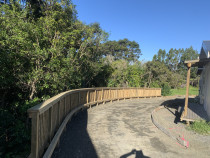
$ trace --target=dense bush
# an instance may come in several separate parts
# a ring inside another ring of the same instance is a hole
[[[167,96],[171,94],[171,90],[170,92],[171,88],[168,84],[169,83],[164,83],[162,87],[161,92],[163,96]]]

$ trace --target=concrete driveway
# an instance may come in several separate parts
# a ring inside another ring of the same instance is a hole
[[[172,98],[152,98],[150,99],[138,99],[122,101],[98,105],[87,110],[82,111],[72,118],[72,121],[68,123],[66,132],[64,132],[61,138],[60,145],[54,152],[52,157],[63,158],[68,158],[72,157],[79,158],[88,157],[92,158],[96,157],[105,158],[134,158],[151,157],[158,158],[162,157],[166,158],[177,157],[196,157],[200,158],[209,157],[210,149],[209,145],[204,146],[203,148],[197,149],[192,147],[187,149],[180,145],[175,141],[160,131],[151,121],[151,112],[157,107],[166,101]]]

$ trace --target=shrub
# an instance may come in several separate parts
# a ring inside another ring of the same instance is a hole
[[[168,83],[164,83],[162,87],[162,91],[161,92],[163,96],[167,96],[171,94],[171,88]]]

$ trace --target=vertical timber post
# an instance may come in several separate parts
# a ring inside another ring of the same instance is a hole
[[[189,90],[190,78],[191,64],[192,63],[188,63],[187,65],[188,69],[187,73],[187,77],[186,90],[185,103],[184,112],[184,116],[188,115],[187,114],[188,104]]]
[[[119,94],[119,89],[117,87],[117,97],[119,102],[119,97],[120,99]]]
[[[87,99],[86,97],[87,101],[87,104],[90,109],[91,107],[91,105],[89,103],[89,89],[87,92]]]
[[[70,102],[70,108],[69,112],[72,111],[72,102],[71,95],[72,97],[71,93],[69,96]]]
[[[138,88],[136,88],[136,94],[135,98],[138,98]]]
[[[96,100],[97,90],[95,90],[94,97],[94,102],[96,102]]]
[[[50,127],[50,131],[49,129],[50,133],[50,143],[52,140],[52,136],[53,138],[52,133],[53,126],[52,113],[52,108],[53,108],[52,106],[49,110],[49,115]]]
[[[58,114],[57,112],[58,118],[58,123],[60,127],[61,121],[61,101],[59,99],[58,104]],[[59,139],[56,146],[57,148],[60,144],[60,139]]]
[[[31,142],[31,153],[30,157],[33,158],[38,158],[39,156],[39,147],[38,143],[39,145],[38,139],[39,141],[39,112],[34,112],[28,115],[31,115],[32,121]]]
[[[78,95],[78,105],[82,104],[81,103],[81,95],[79,90]]]
[[[97,90],[95,90],[94,98],[94,102],[96,102],[97,101],[96,105],[98,106],[97,92]]]
[[[58,102],[58,109],[57,113],[58,117],[58,124],[60,125],[61,120],[60,115],[60,99]]]
[[[109,89],[109,98],[112,103],[111,94],[111,89]]]
[[[64,116],[66,116],[67,112],[67,106],[66,102],[67,96],[65,96],[64,99]]]
[[[89,102],[89,89],[87,92],[87,105]]]
[[[125,88],[123,88],[123,97],[125,101]]]
[[[104,95],[104,91],[102,87],[102,90],[101,101],[103,101]],[[103,103],[104,105],[104,102]]]

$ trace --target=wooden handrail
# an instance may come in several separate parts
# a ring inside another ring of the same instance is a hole
[[[88,88],[72,90],[65,92],[59,94],[29,109],[28,110],[29,117],[32,119],[31,147],[31,151],[30,158],[38,158],[43,156],[46,157],[50,157],[53,152],[55,147],[58,142],[61,135],[67,123],[73,115],[74,113],[78,112],[81,108],[88,107],[94,104],[104,103],[108,101],[124,99],[129,98],[152,97],[157,97],[161,96],[161,88],[120,88],[102,87],[100,88]]]

